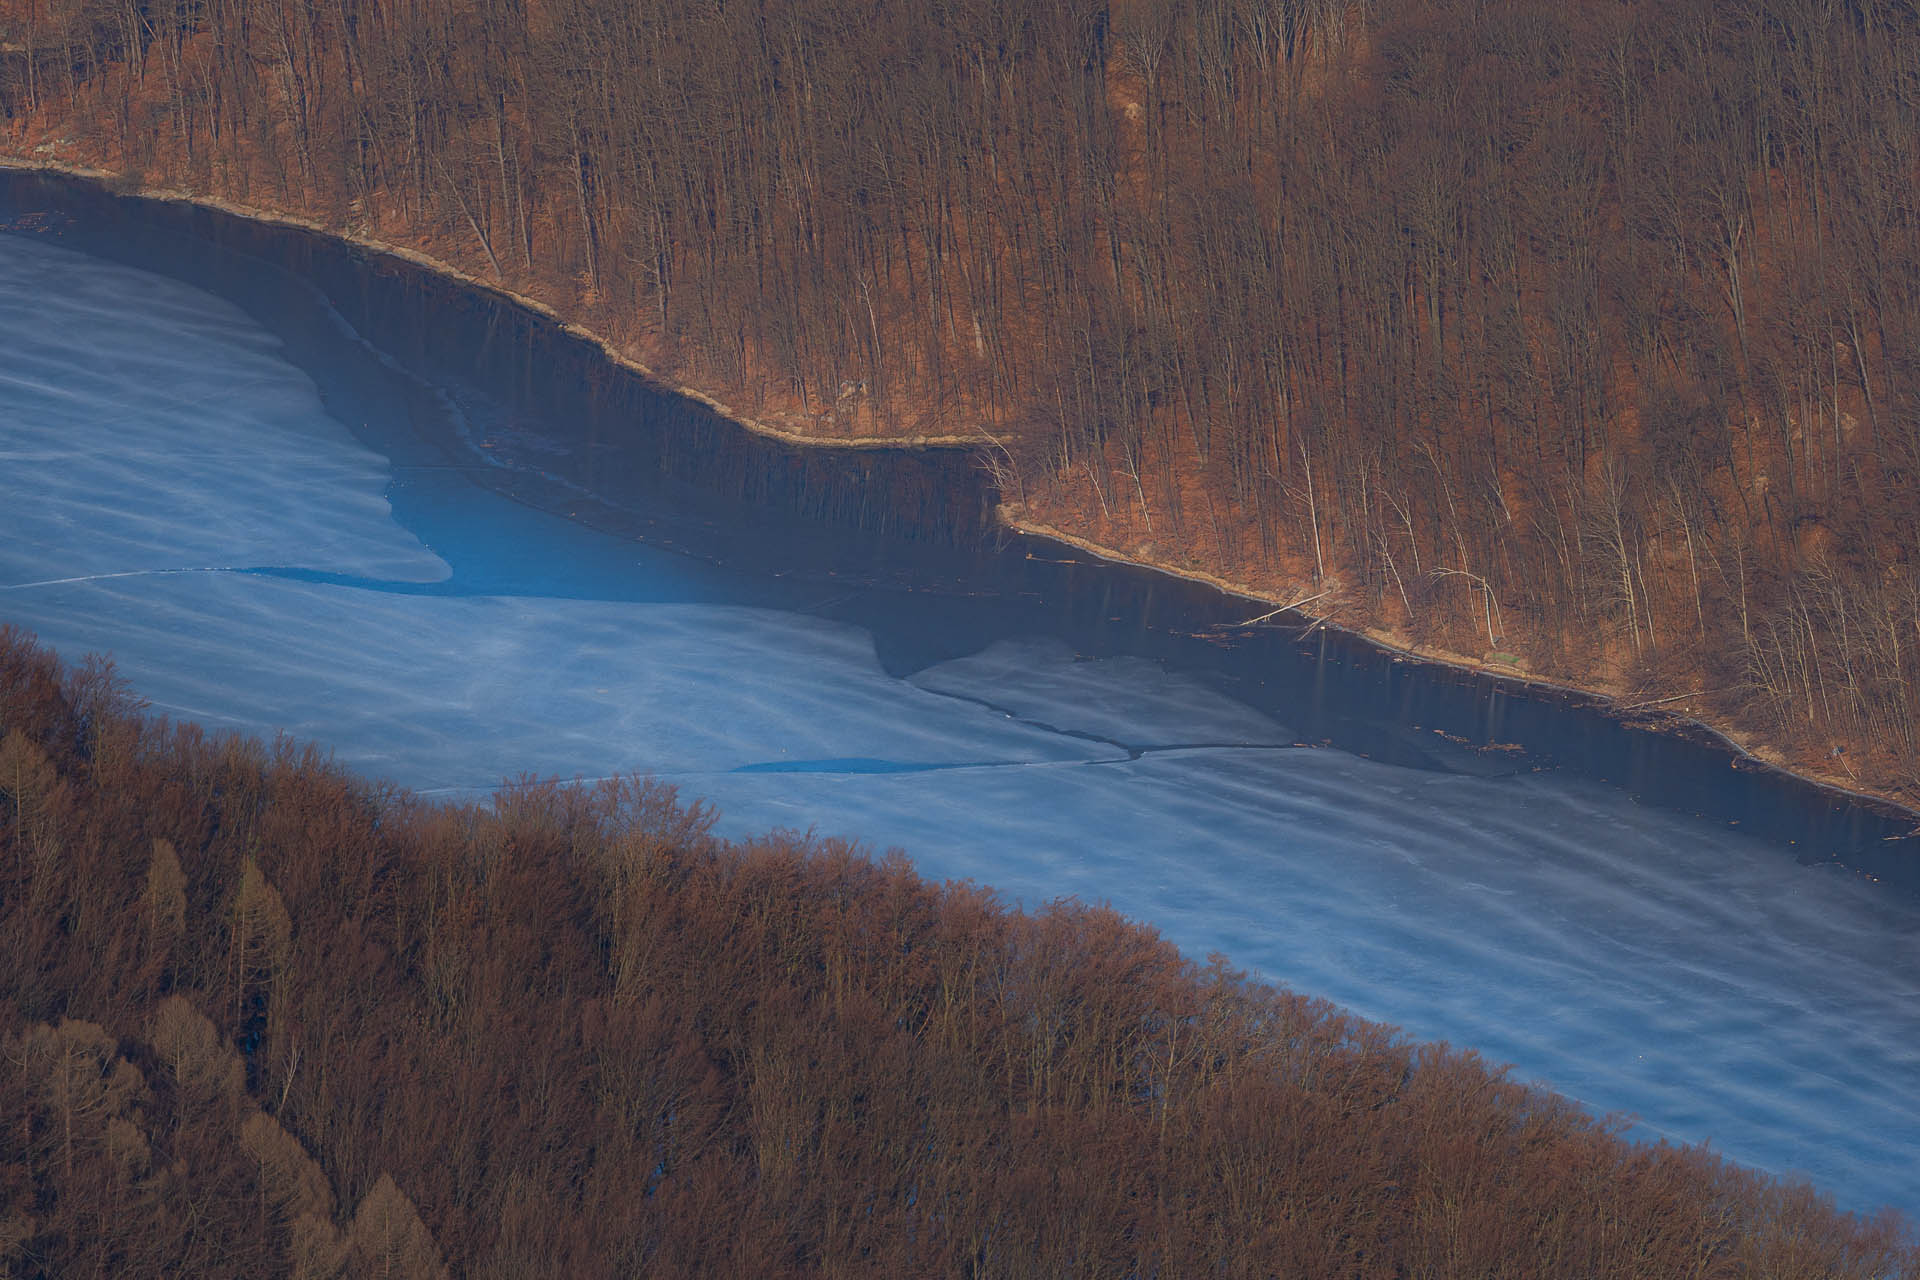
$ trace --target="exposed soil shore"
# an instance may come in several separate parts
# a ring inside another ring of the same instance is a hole
[[[1720,742],[1744,764],[1806,781],[1834,794],[1892,812],[1915,823],[1915,833],[1920,835],[1920,811],[1896,796],[1862,786],[1856,780],[1801,765],[1767,743],[1709,719],[1672,709],[1676,704],[1700,695],[1641,700],[1630,691],[1587,685],[1532,672],[1515,663],[1494,661],[1438,646],[1414,642],[1394,631],[1341,619],[1337,613],[1318,614],[1293,604],[1307,593],[1288,596],[1201,570],[1167,564],[1114,549],[1029,517],[1013,503],[1000,507],[1002,524],[1018,533],[1055,542],[1099,559],[1144,568],[1204,584],[1258,606],[1290,611],[1310,620],[1310,629],[1324,627],[1359,637],[1380,648],[1416,661],[1460,670],[1519,685],[1598,700],[1601,711],[1633,722],[1648,731],[1702,734]]]
[[[1848,799],[1888,809],[1914,821],[1920,833],[1920,812],[1903,797],[1825,769],[1810,755],[1791,755],[1735,727],[1676,709],[1701,694],[1691,693],[1642,701],[1636,690],[1575,682],[1529,672],[1521,662],[1493,660],[1426,644],[1347,615],[1338,608],[1316,613],[1310,606],[1323,597],[1309,591],[1287,592],[1230,578],[1199,567],[1173,563],[1141,551],[1125,551],[1049,523],[1011,499],[997,506],[997,519],[1010,532],[1053,541],[1099,559],[1139,567],[1204,584],[1277,612],[1291,610],[1318,626],[1332,627],[1414,660],[1470,671],[1519,684],[1598,698],[1613,715],[1629,716],[1651,728],[1703,732],[1717,739],[1749,764],[1795,776]],[[169,187],[141,185],[124,173],[46,157],[0,153],[0,168],[51,173],[94,181],[131,195],[163,202],[196,205],[265,224],[298,228],[396,258],[525,307],[600,350],[607,359],[663,389],[698,402],[751,433],[800,447],[847,450],[989,448],[997,442],[985,428],[969,434],[830,435],[778,424],[740,410],[702,390],[666,376],[598,332],[576,322],[546,302],[482,278],[421,249],[329,225],[294,212],[239,203]]]

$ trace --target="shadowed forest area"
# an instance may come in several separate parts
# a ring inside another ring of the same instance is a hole
[[[978,434],[1017,513],[1142,558],[1303,596],[1355,626],[1705,713],[1828,773],[1912,800],[1920,783],[1920,244],[1911,194],[1920,159],[1920,18],[1905,0],[823,0],[718,4],[692,0],[0,0],[0,101],[18,154],[79,162],[408,244],[558,307],[659,370],[768,422],[819,436]]]
[[[67,669],[12,628],[0,631],[0,1262],[8,1275],[582,1276],[1409,1276],[1916,1277],[1920,1267],[1898,1218],[1842,1215],[1811,1189],[1771,1182],[1695,1149],[1632,1145],[1564,1099],[1517,1085],[1469,1053],[1416,1044],[1313,1000],[1184,960],[1149,929],[1073,902],[1023,914],[972,884],[927,884],[903,860],[782,834],[735,845],[709,835],[710,814],[641,778],[573,788],[527,782],[482,807],[436,807],[345,775],[308,747],[223,738],[145,718],[98,659]]]

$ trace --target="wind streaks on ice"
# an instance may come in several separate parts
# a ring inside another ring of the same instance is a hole
[[[783,607],[796,602],[707,567],[516,506],[466,484],[458,466],[396,470],[327,414],[313,384],[260,328],[230,306],[169,280],[0,234],[0,619],[24,624],[67,655],[106,650],[156,710],[256,734],[283,730],[332,748],[342,763],[435,795],[482,795],[507,776],[649,770],[719,804],[727,834],[782,826],[906,847],[928,875],[974,878],[1028,904],[1074,894],[1153,923],[1194,956],[1218,949],[1238,964],[1428,1036],[1473,1046],[1600,1109],[1637,1112],[1644,1132],[1713,1144],[1736,1159],[1816,1177],[1850,1206],[1920,1208],[1920,907],[1876,885],[1793,860],[1736,832],[1640,809],[1619,790],[1552,774],[1486,778],[1410,770],[1297,744],[1289,729],[1199,680],[1134,658],[1082,661],[1058,643],[1014,637],[900,680],[886,674],[865,631]]]

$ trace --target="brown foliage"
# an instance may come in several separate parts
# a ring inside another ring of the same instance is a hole
[[[443,1280],[447,1273],[438,1251],[412,1204],[384,1172],[356,1209],[346,1240],[346,1274],[354,1280],[392,1277],[396,1280]]]
[[[922,882],[904,860],[783,836],[731,846],[709,835],[710,815],[650,781],[514,786],[485,808],[434,808],[365,787],[309,755],[183,732],[97,706],[91,714],[140,765],[90,759],[59,696],[0,703],[6,726],[72,785],[71,847],[104,851],[83,873],[109,904],[0,972],[0,1255],[25,1274],[370,1275],[1431,1275],[1888,1276],[1916,1274],[1901,1222],[1841,1215],[1824,1196],[1748,1174],[1698,1151],[1625,1143],[1610,1125],[1446,1047],[1413,1045],[1316,1001],[1186,961],[1148,930],[1078,903],[1011,913],[979,887]],[[165,841],[176,856],[186,899],[166,991],[142,951],[94,937],[145,927],[155,852]],[[28,932],[30,869],[11,827],[0,828],[0,939]],[[59,671],[16,633],[0,641],[0,692]],[[234,1000],[236,964],[254,986]]]

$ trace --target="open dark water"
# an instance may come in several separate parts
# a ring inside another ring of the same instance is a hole
[[[782,826],[906,848],[926,875],[975,878],[1028,905],[1072,894],[1150,922],[1194,957],[1218,950],[1239,965],[1427,1037],[1471,1046],[1600,1110],[1633,1112],[1644,1136],[1706,1141],[1737,1160],[1814,1179],[1848,1207],[1920,1209],[1920,880],[1907,824],[1733,762],[1706,743],[1630,730],[1573,700],[1395,660],[1336,633],[1232,625],[1266,610],[1201,588],[988,533],[992,493],[963,453],[819,455],[747,438],[698,406],[660,395],[545,322],[486,296],[306,234],[108,196],[77,184],[0,175],[0,614],[68,655],[108,651],[156,712],[250,733],[284,732],[330,746],[345,765],[436,796],[479,797],[509,775],[649,771],[717,804],[729,835]]]

